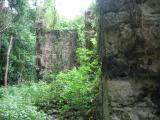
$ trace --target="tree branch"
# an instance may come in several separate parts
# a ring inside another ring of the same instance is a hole
[[[5,28],[0,31],[0,33],[1,33],[7,29],[8,27],[9,29],[9,25],[10,26],[12,22],[10,22]]]

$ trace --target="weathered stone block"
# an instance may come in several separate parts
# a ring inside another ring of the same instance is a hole
[[[103,0],[102,3],[102,9],[104,13],[109,12],[114,12],[118,11],[122,6],[123,8],[123,5],[127,3],[129,0]]]
[[[125,24],[129,23],[130,19],[128,18],[130,17],[128,12],[123,12],[125,11],[121,12],[117,12],[119,13],[112,12],[106,13],[104,16],[104,22],[103,27],[104,25],[106,29],[109,30],[114,30],[118,28],[121,24]]]
[[[116,118],[120,120],[144,120],[147,118],[150,120],[159,120],[159,118],[155,115],[157,114],[156,111],[157,103],[153,100],[156,99],[158,100],[157,96],[154,96],[153,98],[153,94],[157,94],[156,90],[157,91],[159,86],[157,83],[157,82],[145,80],[140,80],[140,79],[136,81],[132,79],[133,80],[119,80],[113,79],[115,80],[109,81],[108,80],[109,94],[111,100],[111,104],[113,112],[112,115],[112,119]]]
[[[104,30],[104,36],[106,52],[106,56],[118,56],[114,58],[116,59],[126,59],[125,63],[128,63],[128,68],[130,65],[131,71],[128,71],[128,73],[136,72],[140,73],[144,71],[145,74],[148,70],[148,72],[152,74],[151,77],[153,72],[154,71],[150,69],[148,69],[156,63],[153,63],[154,59],[160,59],[158,56],[160,56],[159,52],[160,46],[159,36],[160,30],[160,12],[157,11],[160,10],[160,2],[156,0],[152,1],[150,0],[138,2],[135,0],[130,0],[130,2],[124,1],[123,2],[115,0],[109,1],[111,0],[104,0],[101,2],[106,3],[106,8],[108,4],[109,5],[111,5],[107,7],[112,8],[113,7],[119,9],[115,12],[101,10],[106,12],[102,12],[102,25]],[[158,64],[157,70],[153,70],[158,71],[154,75],[159,74],[160,68],[160,64]],[[128,6],[128,9],[124,9],[122,12],[120,8],[118,7],[123,8],[123,5]],[[143,60],[145,60],[148,59],[147,62],[151,61],[153,62],[149,65]],[[139,66],[146,66],[147,69],[143,69]],[[148,58],[145,58],[147,54]],[[134,66],[133,64],[129,63],[134,63]],[[154,57],[157,56],[158,58]]]

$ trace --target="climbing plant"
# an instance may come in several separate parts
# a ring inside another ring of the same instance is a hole
[[[36,21],[39,22],[41,22],[43,25],[43,29],[47,31],[49,30],[53,30],[55,26],[57,19],[57,14],[55,6],[55,0],[48,0],[41,2],[43,1],[39,2],[38,0],[35,1],[36,7],[35,5],[36,9],[37,15]]]

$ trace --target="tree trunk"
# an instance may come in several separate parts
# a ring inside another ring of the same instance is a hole
[[[7,79],[8,81],[8,77],[9,63],[9,59],[11,48],[12,48],[13,36],[11,36],[9,46],[7,53],[7,60],[5,72],[4,81],[4,85],[7,86],[7,81],[8,83]]]

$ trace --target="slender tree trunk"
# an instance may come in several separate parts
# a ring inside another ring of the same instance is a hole
[[[1,50],[2,43],[0,40],[0,48]],[[1,38],[1,34],[0,36]]]
[[[7,86],[8,79],[8,75],[9,65],[9,59],[11,48],[12,48],[13,36],[11,36],[9,46],[7,53],[7,59],[5,72],[4,81],[4,85]]]

